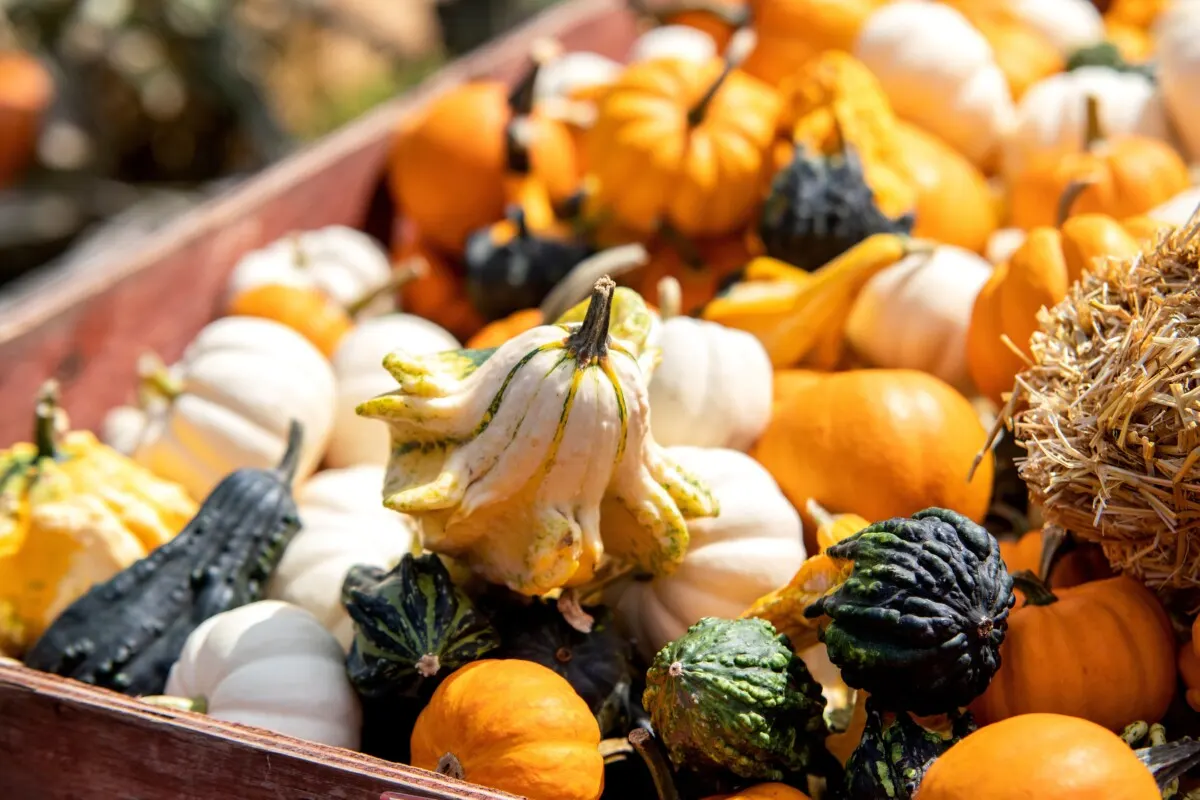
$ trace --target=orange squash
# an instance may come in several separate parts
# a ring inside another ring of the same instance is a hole
[[[1161,800],[1162,795],[1151,773],[1120,736],[1090,721],[1064,715],[1039,713],[1016,716],[978,729],[956,744],[934,762],[921,783],[916,800],[1020,800],[1027,798],[1074,800]]]
[[[1001,666],[988,688],[970,707],[981,725],[1028,713],[1055,713],[1084,718],[1115,731],[1137,720],[1156,722],[1164,716],[1174,694],[1176,677],[1176,647],[1171,623],[1156,596],[1137,580],[1123,576],[1050,591],[1029,572],[1014,576],[1027,601],[1011,613],[1008,632],[1001,649]]]
[[[1029,87],[1041,80],[1061,71],[1065,66],[1063,57],[1054,44],[1043,34],[1026,23],[1007,3],[994,0],[941,0],[960,11],[990,44],[998,66],[1003,73],[1015,100],[1019,100]]]
[[[17,179],[33,159],[42,120],[54,94],[53,79],[45,67],[34,57],[19,51],[0,52],[0,189],[10,185]]]
[[[828,50],[852,51],[855,40],[867,17],[887,0],[768,0],[755,5],[753,21],[757,38],[754,48],[742,64],[743,70],[772,85],[779,86],[785,78],[799,70],[811,59]]]
[[[344,308],[316,289],[282,284],[260,284],[233,297],[226,311],[227,315],[257,317],[279,322],[300,333],[327,357],[332,357],[342,339],[353,327],[353,320]]]
[[[484,325],[484,320],[467,297],[461,270],[411,226],[404,226],[393,247],[393,260],[397,265],[406,264],[411,265],[416,276],[398,289],[398,304],[403,311],[427,318],[440,325],[462,341],[476,333]]]
[[[599,800],[604,784],[604,761],[598,750],[601,732],[588,706],[562,676],[538,663],[515,660],[477,660],[446,677],[418,718],[411,736],[411,759],[413,766],[446,774],[480,785],[536,800]]]
[[[769,783],[755,785],[731,794],[712,796],[705,800],[810,800],[809,796],[796,789],[781,783]]]

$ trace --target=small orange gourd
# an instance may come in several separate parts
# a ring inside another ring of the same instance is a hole
[[[743,63],[743,69],[769,84],[779,86],[786,78],[799,70],[811,59],[827,51],[851,51],[858,34],[867,18],[875,9],[884,4],[885,0],[772,0],[755,4],[753,20],[757,36],[754,48]]]
[[[335,352],[342,339],[353,327],[353,319],[346,309],[315,288],[281,284],[261,284],[232,297],[226,315],[257,317],[279,322],[300,333],[328,358]]]

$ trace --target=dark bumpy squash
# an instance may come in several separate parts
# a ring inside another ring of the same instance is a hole
[[[1012,580],[999,553],[998,543],[985,529],[954,511],[934,508],[915,513],[911,518],[895,518],[876,523],[826,549],[831,558],[851,560],[854,566],[850,577],[839,588],[816,601],[805,613],[810,617],[830,616],[820,635],[847,685],[867,691],[880,708],[926,715],[946,713],[966,705],[985,690],[999,666],[999,653],[1014,600]]]
[[[758,232],[768,255],[809,271],[817,269],[875,233],[910,233],[915,220],[911,213],[891,220],[878,209],[872,190],[866,181],[861,160],[853,148],[845,147],[841,154],[827,157],[811,154],[804,145],[798,145],[791,163],[776,174],[768,197],[761,211]]]
[[[859,744],[846,764],[846,800],[910,800],[915,796],[921,780],[933,761],[959,740],[977,729],[969,711],[939,719],[946,724],[936,731],[917,722],[906,712],[897,713],[883,712],[868,698],[866,724]]]
[[[343,602],[357,630],[347,662],[347,672],[358,693],[366,698],[383,699],[426,695],[445,675],[499,647],[500,638],[488,619],[479,613],[466,595],[454,585],[440,557],[430,554],[417,558],[407,553],[390,572],[371,566],[352,567],[343,585]]]
[[[276,469],[240,469],[220,482],[185,528],[176,537],[104,583],[95,586],[63,612],[36,643],[25,658],[26,666],[133,695],[155,695],[164,692],[167,676],[192,631],[209,617],[261,599],[263,588],[300,525],[291,483],[302,440],[302,426],[292,421],[286,453]]]
[[[648,673],[643,701],[657,733],[674,764],[700,770],[727,770],[746,779],[781,780],[791,774],[811,771],[824,774],[833,759],[823,746],[827,730],[823,717],[825,702],[820,685],[813,679],[801,659],[794,655],[785,636],[778,635],[770,623],[757,619],[724,620],[706,617],[691,627],[682,637],[666,645],[657,655]]]
[[[501,657],[529,660],[550,668],[565,678],[588,704],[596,715],[603,735],[621,726],[630,718],[630,697],[632,648],[628,640],[615,629],[611,612],[605,607],[591,607],[583,609],[595,619],[590,633],[582,633],[566,621],[555,604],[535,600],[526,607],[514,605],[496,620],[503,643]]]

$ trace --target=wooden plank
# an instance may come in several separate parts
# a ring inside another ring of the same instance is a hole
[[[397,792],[417,800],[512,800],[514,796],[476,787],[404,765],[393,764],[345,750],[309,743],[260,729],[218,721],[197,714],[154,707],[131,698],[25,668],[14,662],[0,660],[0,798],[7,800],[275,800],[378,800],[383,792]]]
[[[509,36],[444,69],[412,93],[392,101],[312,147],[285,160],[211,204],[190,213],[147,239],[137,252],[106,253],[103,258],[73,263],[13,286],[0,301],[0,446],[27,438],[36,389],[46,378],[57,377],[62,384],[64,405],[76,427],[97,428],[109,408],[134,399],[137,355],[151,349],[169,361],[178,357],[189,340],[216,314],[227,275],[240,256],[294,230],[338,224],[362,227],[384,240],[394,213],[382,183],[388,146],[399,120],[440,92],[464,80],[485,75],[512,81],[523,68],[533,39],[553,35],[569,49],[586,49],[621,58],[636,35],[636,21],[620,0],[572,0],[543,13]]]

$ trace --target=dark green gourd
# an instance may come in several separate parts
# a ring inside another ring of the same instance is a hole
[[[879,210],[872,190],[866,181],[861,161],[855,150],[846,146],[841,153],[829,156],[814,155],[803,145],[798,145],[791,163],[776,174],[760,215],[758,233],[769,256],[809,271],[816,270],[875,233],[911,233],[915,218],[911,213],[891,220]]]
[[[975,722],[968,711],[943,718],[946,730],[931,730],[918,723],[906,712],[894,713],[882,711],[868,698],[866,723],[860,742],[846,763],[846,800],[912,800],[926,772],[935,760],[952,745],[976,729]]]
[[[647,686],[642,699],[655,729],[673,764],[699,770],[727,770],[746,779],[777,781],[808,770],[825,775],[832,757],[823,745],[828,732],[823,717],[825,702],[820,685],[813,679],[801,659],[793,654],[786,636],[778,635],[770,623],[757,619],[726,620],[706,617],[658,653],[647,675]]]
[[[240,469],[220,481],[192,519],[176,537],[75,601],[56,619],[28,653],[25,665],[134,696],[162,694],[168,674],[192,631],[210,617],[258,600],[269,578],[301,523],[290,488],[302,441],[301,425],[292,421],[285,455],[275,469]]]
[[[1000,556],[997,542],[985,529],[953,511],[933,507],[908,517],[880,521],[828,548],[830,557],[854,561],[852,575],[834,591],[816,601],[805,613],[811,617],[830,616],[820,635],[847,685],[867,691],[879,708],[925,715],[946,713],[966,705],[985,690],[998,668],[1010,610],[1014,602],[1013,583]]]
[[[355,625],[355,635],[347,663],[347,672],[358,693],[365,698],[381,700],[424,695],[446,675],[496,649],[500,644],[499,636],[487,618],[476,610],[469,597],[454,585],[446,568],[438,556],[430,554],[417,558],[407,553],[391,571],[361,565],[350,569],[343,586],[343,602]]]

